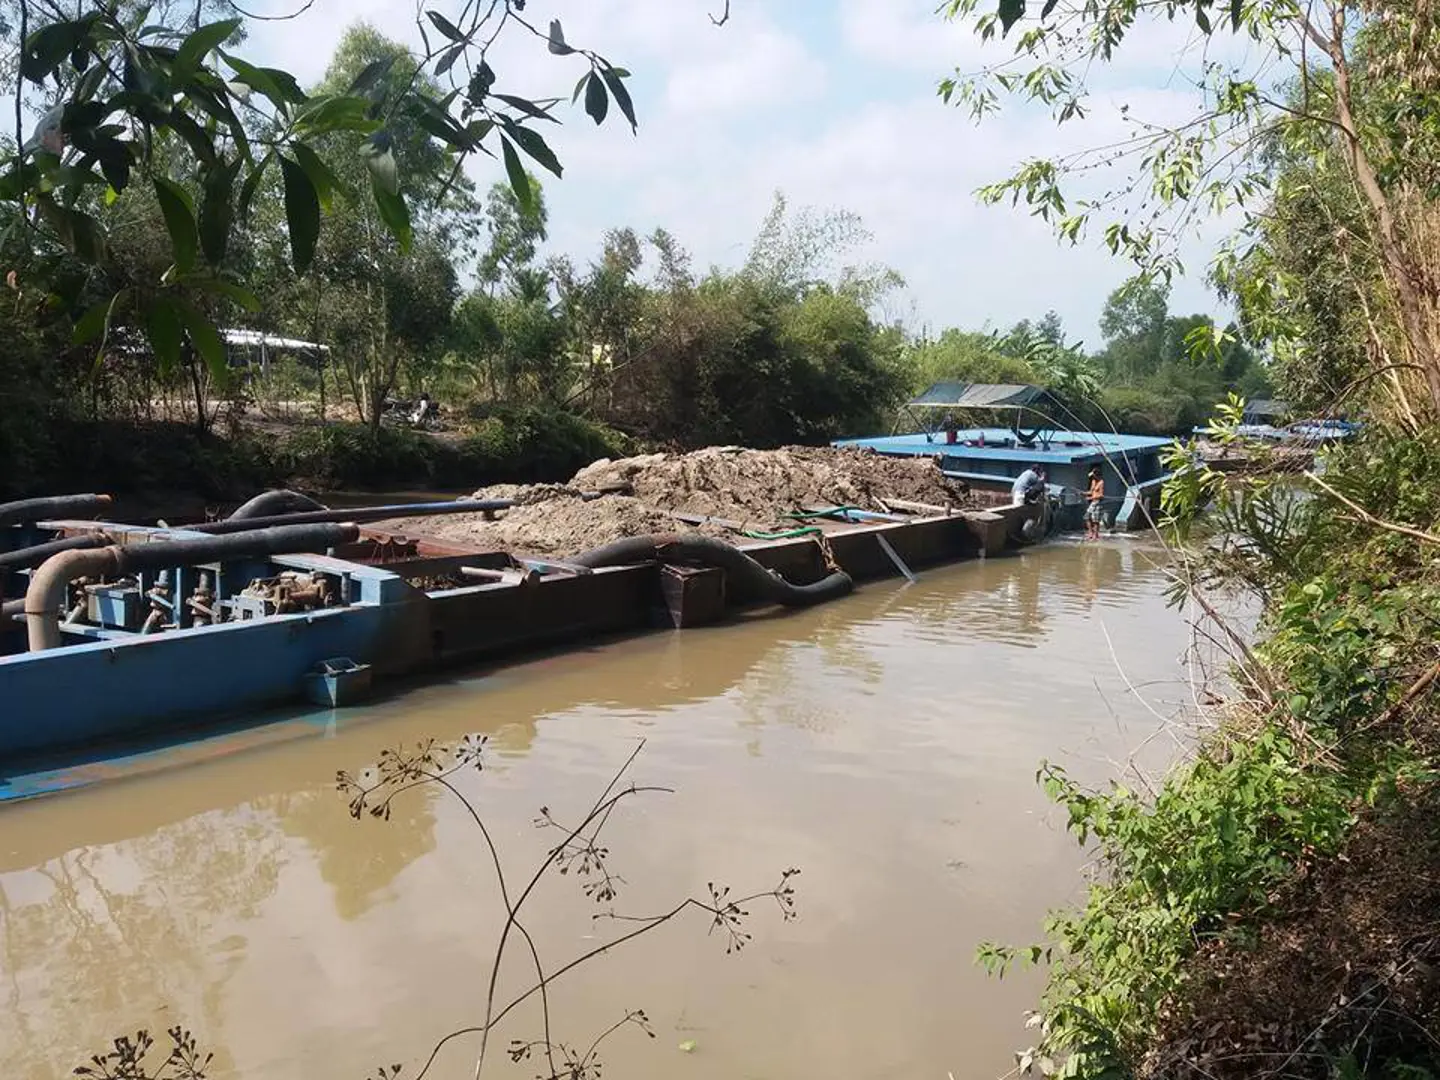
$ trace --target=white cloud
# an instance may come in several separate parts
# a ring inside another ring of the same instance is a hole
[[[764,108],[782,100],[788,105],[817,96],[825,90],[826,67],[806,50],[803,43],[770,27],[739,32],[723,51],[706,60],[687,60],[684,66],[672,72],[667,84],[666,107],[676,114],[731,113],[749,106]]]
[[[937,15],[934,0],[844,0],[839,11],[843,41],[851,52],[868,61],[910,71],[922,71],[932,82],[956,66],[965,67],[1008,54],[1008,46],[997,42],[983,44],[971,26],[960,21],[944,20]]]
[[[1193,30],[1161,23],[1137,29],[1129,60],[1097,82],[1091,118],[1059,128],[1036,110],[1012,110],[977,127],[934,97],[934,79],[979,54],[971,30],[939,21],[929,0],[786,0],[786,6],[736,2],[725,28],[711,26],[704,0],[556,0],[542,15],[562,18],[568,40],[595,49],[635,72],[629,83],[641,119],[637,138],[613,119],[597,129],[578,108],[564,113],[566,126],[546,131],[566,166],[565,180],[547,183],[553,249],[583,260],[597,252],[604,229],[628,224],[644,232],[663,225],[693,252],[697,266],[738,264],[744,257],[775,189],[784,189],[792,204],[849,209],[861,215],[876,239],[856,261],[883,260],[906,276],[919,317],[935,326],[1005,324],[1055,307],[1075,334],[1094,344],[1100,305],[1131,270],[1089,242],[1080,249],[1058,246],[1049,227],[1021,209],[977,206],[974,189],[1004,176],[1023,159],[1104,144],[1129,132],[1117,105],[1129,101],[1134,118],[1168,123],[1191,113],[1197,100],[1173,61]],[[262,57],[312,79],[321,72],[350,19],[367,18],[386,32],[412,41],[413,8],[380,0],[321,0],[307,20],[261,28],[253,40]],[[572,63],[516,38],[497,55],[496,69],[522,92],[552,93],[573,83]],[[1176,288],[1176,309],[1213,309],[1197,276]],[[1185,249],[1192,272],[1202,271],[1207,255],[1203,239]],[[479,160],[474,175],[486,185],[501,177],[490,159]],[[1096,178],[1101,190],[1128,177]]]

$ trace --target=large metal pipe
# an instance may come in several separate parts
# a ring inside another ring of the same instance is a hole
[[[264,518],[297,512],[314,511],[322,511],[328,509],[323,504],[301,493],[286,489],[278,489],[267,491],[250,499],[230,514],[227,520],[231,521]]]
[[[723,541],[696,534],[658,534],[622,539],[573,557],[570,562],[593,569],[649,562],[676,564],[694,563],[722,568],[737,581],[743,582],[766,600],[789,607],[804,607],[845,596],[854,590],[854,582],[849,574],[837,569],[818,581],[807,585],[795,585],[756,561],[740,549]]]
[[[95,532],[65,538],[11,551],[0,553],[0,573],[30,569],[40,565],[53,555],[66,551],[102,547],[114,542],[105,532]]]
[[[355,524],[323,523],[254,530],[240,535],[114,545],[98,549],[65,551],[48,559],[31,577],[24,605],[30,651],[41,651],[61,645],[59,618],[69,584],[78,577],[117,576],[226,559],[321,551],[357,539],[359,531]]]
[[[407,517],[435,516],[465,513],[488,513],[512,508],[515,504],[513,500],[460,500],[449,502],[406,504],[359,508],[318,510],[256,518],[236,520],[232,519],[180,527],[190,531],[219,536],[263,527],[338,521],[355,522],[368,522]]]
[[[35,498],[0,504],[0,526],[32,523],[43,519],[96,514],[113,502],[109,494],[82,494],[76,495]]]

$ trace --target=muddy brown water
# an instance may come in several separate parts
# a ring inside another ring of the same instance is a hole
[[[363,1077],[396,1062],[412,1077],[441,1035],[479,1020],[501,911],[482,839],[458,802],[433,786],[400,798],[390,821],[351,821],[333,774],[374,761],[386,746],[481,731],[491,737],[488,768],[459,782],[491,826],[509,876],[526,876],[549,841],[531,822],[542,805],[567,822],[582,812],[641,738],[633,780],[675,789],[632,799],[606,828],[621,914],[654,914],[718,881],[741,891],[768,888],[785,867],[798,866],[798,920],[786,923],[765,903],[751,905],[749,946],[732,956],[702,916],[687,916],[562,977],[550,998],[554,1039],[583,1047],[632,1008],[648,1012],[656,1038],[623,1027],[602,1045],[607,1076],[649,1078],[994,1077],[1009,1071],[1040,983],[1033,972],[990,981],[972,963],[978,940],[1033,941],[1045,911],[1080,894],[1083,858],[1033,782],[1041,759],[1057,760],[1088,781],[1115,776],[1135,748],[1152,769],[1177,752],[1174,738],[1153,734],[1190,699],[1185,618],[1164,606],[1154,541],[1123,537],[1092,546],[1064,541],[1020,556],[929,571],[916,584],[874,583],[844,602],[719,628],[636,637],[452,678],[348,716],[331,731],[0,810],[0,1040],[10,1073],[39,1080],[62,1077],[121,1032],[184,1025],[215,1055],[212,1078]],[[544,963],[553,968],[634,925],[596,922],[574,876],[546,878],[524,910]],[[524,1007],[497,1033],[486,1075],[532,1077],[543,1070],[534,1060],[512,1065],[504,1051],[512,1038],[538,1038],[540,1015]],[[476,1039],[451,1042],[430,1076],[471,1077]],[[526,985],[528,959],[517,950],[501,974],[501,997]]]

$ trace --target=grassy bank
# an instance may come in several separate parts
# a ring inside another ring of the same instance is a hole
[[[0,498],[90,489],[120,494],[192,495],[214,500],[242,499],[268,486],[288,483],[310,488],[382,489],[392,487],[471,489],[499,481],[560,481],[596,458],[622,455],[632,448],[629,440],[614,430],[569,413],[535,408],[499,409],[470,419],[463,432],[442,437],[410,429],[335,423],[274,431],[200,435],[194,428],[179,424],[71,423],[54,428],[43,450],[31,456],[23,468],[4,470]]]
[[[1262,480],[1219,491],[1217,477],[1193,470],[1176,485],[1172,507],[1183,512],[1203,488],[1216,497],[1209,539],[1191,537],[1186,586],[1241,586],[1259,595],[1264,611],[1258,643],[1235,658],[1241,695],[1227,704],[1197,753],[1151,793],[1085,790],[1048,765],[1040,776],[1080,842],[1095,848],[1101,869],[1082,908],[1053,915],[1043,942],[1028,948],[984,946],[981,961],[999,970],[1014,962],[1052,962],[1036,1045],[1020,1062],[1038,1071],[1083,1077],[1440,1077],[1440,717],[1431,694],[1440,665],[1440,432],[1414,439],[1377,437],[1334,454],[1310,501]]]

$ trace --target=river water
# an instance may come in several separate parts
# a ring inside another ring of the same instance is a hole
[[[370,1076],[383,1062],[413,1077],[440,1036],[480,1020],[502,909],[481,835],[456,797],[431,785],[398,798],[390,821],[351,820],[334,774],[375,761],[387,746],[488,733],[487,768],[456,781],[490,827],[509,878],[524,880],[555,838],[532,825],[542,805],[566,823],[579,818],[642,738],[631,780],[675,789],[628,799],[606,825],[610,868],[624,878],[613,906],[622,914],[652,915],[721,882],[741,893],[769,888],[785,867],[797,866],[797,920],[784,922],[772,902],[750,905],[748,947],[730,956],[702,913],[686,915],[561,977],[551,993],[552,1039],[582,1047],[633,1008],[647,1011],[656,1038],[627,1025],[601,1044],[610,1078],[997,1077],[1010,1069],[1040,983],[1034,972],[992,981],[972,963],[979,940],[1033,941],[1046,910],[1080,895],[1084,859],[1033,782],[1041,759],[1056,760],[1089,782],[1121,775],[1132,752],[1152,771],[1175,755],[1178,735],[1162,723],[1190,704],[1191,632],[1182,615],[1165,607],[1155,541],[1124,536],[1095,545],[1061,542],[1018,556],[927,571],[917,583],[872,583],[844,602],[718,628],[646,635],[464,675],[408,691],[323,728],[210,761],[0,809],[0,1048],[13,1076],[59,1079],[122,1032],[184,1025],[215,1055],[210,1076],[273,1079]],[[597,920],[574,875],[545,877],[525,906],[525,923],[550,969],[639,924]],[[522,1006],[497,1034],[487,1076],[548,1075],[536,1059],[512,1064],[503,1049],[542,1030],[539,1012]],[[477,1041],[467,1036],[444,1049],[431,1076],[471,1077]],[[501,1000],[531,981],[528,954],[517,949],[500,974]]]

